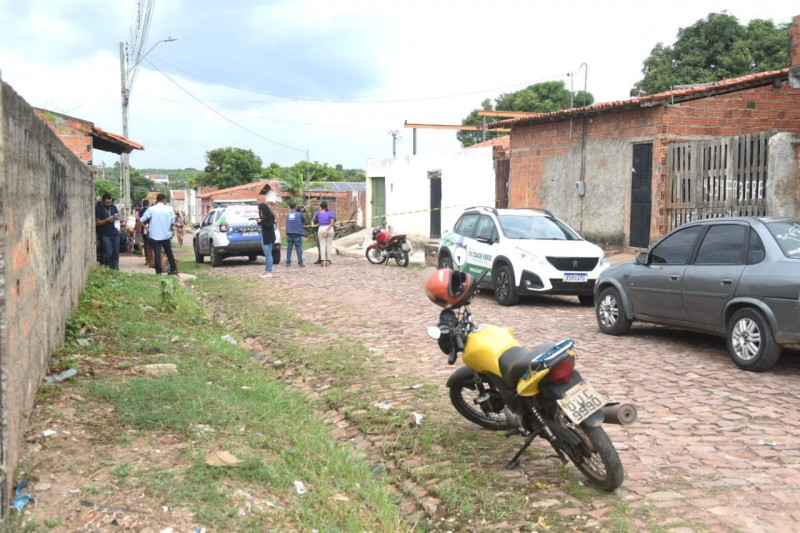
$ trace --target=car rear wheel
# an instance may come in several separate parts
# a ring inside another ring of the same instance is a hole
[[[761,312],[752,308],[744,308],[736,312],[729,321],[726,336],[728,351],[735,364],[741,369],[751,371],[764,371],[773,367],[779,359],[781,348],[776,344],[769,324]]]
[[[501,305],[506,306],[510,306],[514,305],[518,302],[519,298],[515,291],[515,286],[513,273],[510,267],[506,265],[500,265],[497,269],[494,275],[495,285],[494,292],[496,301]]]
[[[630,330],[631,321],[627,316],[621,299],[618,290],[612,287],[607,287],[601,291],[600,295],[595,307],[597,322],[601,331],[607,334],[614,335],[620,335],[625,333]]]

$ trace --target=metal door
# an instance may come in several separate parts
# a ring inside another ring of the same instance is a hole
[[[652,165],[652,144],[638,144],[633,146],[633,153],[630,224],[630,246],[648,248],[650,243]]]
[[[381,177],[373,177],[371,180],[371,219],[369,222],[370,226],[375,227],[379,226],[382,222],[386,214],[385,178]]]
[[[441,177],[431,176],[429,172],[430,190],[430,238],[441,238],[441,199],[442,195],[441,184]]]

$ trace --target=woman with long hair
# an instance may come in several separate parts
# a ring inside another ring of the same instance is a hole
[[[325,267],[330,266],[331,253],[334,236],[334,223],[336,219],[336,214],[328,210],[328,205],[326,201],[322,201],[319,205],[319,209],[315,216],[319,225],[318,234],[320,245],[320,252],[321,266]]]
[[[257,223],[262,227],[262,245],[265,258],[265,272],[259,275],[262,279],[273,278],[273,263],[272,250],[275,240],[275,217],[268,205],[262,202],[258,204],[259,216]]]

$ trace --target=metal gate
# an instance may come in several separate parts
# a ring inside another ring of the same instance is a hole
[[[768,132],[717,139],[677,143],[670,143],[667,152],[667,173],[666,206],[669,231],[689,221],[726,216],[766,216],[767,152]]]

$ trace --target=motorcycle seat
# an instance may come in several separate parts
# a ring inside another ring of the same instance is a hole
[[[532,361],[554,347],[556,343],[544,343],[533,349],[529,349],[521,346],[512,347],[502,354],[498,361],[501,374],[508,387],[515,388],[517,383],[528,370]]]

